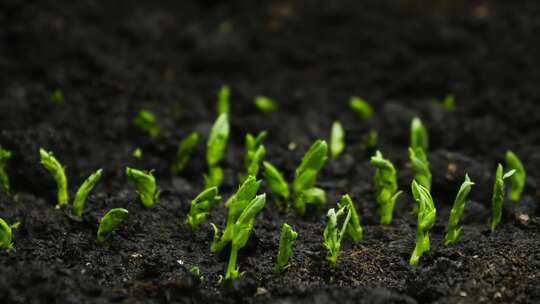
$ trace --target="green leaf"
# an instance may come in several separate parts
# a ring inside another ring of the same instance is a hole
[[[418,204],[417,226],[416,241],[415,247],[409,262],[410,265],[417,265],[421,256],[426,252],[430,250],[429,231],[435,223],[436,217],[436,211],[432,197],[428,189],[413,180],[412,185],[412,192],[417,194],[415,198]]]
[[[393,212],[395,206],[395,202],[401,193],[398,189],[397,180],[397,174],[394,165],[389,160],[385,159],[380,151],[377,151],[370,161],[371,165],[377,168],[374,179],[375,183],[377,202],[379,206],[380,224],[389,224],[392,222]]]
[[[133,152],[132,156],[138,159],[141,159],[143,155],[143,153],[141,149],[140,148],[136,148]]]
[[[10,249],[13,248],[12,237],[12,227],[5,222],[1,217],[0,219],[0,248]]]
[[[352,97],[351,97],[349,102],[349,106],[354,112],[358,114],[360,118],[364,119],[368,119],[372,117],[374,112],[371,106],[364,99],[354,96]]]
[[[503,175],[503,166],[500,164],[498,164],[493,188],[492,203],[492,213],[491,230],[494,231],[496,227],[500,222],[502,217],[502,213],[503,205],[505,194],[505,185],[504,180],[510,178],[516,171],[512,170]]]
[[[225,113],[219,116],[211,129],[209,137],[207,143],[207,151],[206,155],[208,166],[211,167],[216,166],[220,162],[223,157],[229,137],[230,133],[230,128],[227,114]]]
[[[145,207],[152,207],[157,201],[159,197],[159,192],[157,189],[155,178],[152,173],[154,171],[143,171],[126,167],[126,176],[134,183],[136,187],[142,203]]]
[[[506,156],[506,166],[511,170],[515,170],[515,172],[509,179],[511,185],[510,190],[509,197],[511,201],[518,202],[521,198],[525,185],[526,177],[526,173],[523,165],[520,159],[511,151],[507,151]]]
[[[414,148],[410,147],[408,150],[409,152],[409,156],[412,167],[415,174],[415,180],[420,184],[429,190],[431,190],[432,176],[430,169],[429,162],[426,154],[424,150],[420,147]]]
[[[106,213],[101,220],[98,228],[97,239],[98,242],[102,242],[110,237],[110,233],[114,230],[127,218],[128,214],[128,210],[121,208],[113,208]]]
[[[417,148],[421,148],[424,151],[428,151],[429,143],[429,139],[428,135],[427,130],[420,119],[416,117],[412,120],[411,124],[410,137],[410,147],[416,151]]]
[[[197,132],[192,132],[185,138],[180,142],[177,149],[176,158],[173,164],[171,169],[174,174],[178,174],[184,170],[188,163],[197,145],[199,140],[199,136]]]
[[[152,137],[156,137],[161,132],[161,128],[160,127],[157,123],[157,119],[153,113],[147,110],[141,110],[134,119],[133,122],[138,128],[147,133]]]
[[[10,182],[9,177],[6,171],[6,167],[7,163],[12,156],[12,155],[11,151],[4,149],[0,146],[0,186],[8,195],[10,192]]]
[[[454,203],[452,207],[448,223],[448,227],[444,242],[446,246],[453,244],[457,241],[461,231],[461,227],[459,227],[459,221],[463,213],[467,196],[468,196],[474,183],[470,179],[468,175],[465,175],[465,180],[462,184],[455,199]]]
[[[304,191],[314,188],[317,176],[319,172],[323,167],[328,157],[328,148],[326,142],[323,140],[317,140],[305,154],[300,165],[296,170],[293,185],[294,192],[297,197],[305,195]],[[302,215],[305,211],[305,200],[301,199],[295,199],[295,207]]]
[[[251,134],[248,133],[246,136],[246,152],[244,163],[245,168],[247,172],[247,176],[251,175],[256,177],[259,171],[260,165],[259,165],[266,153],[266,150],[262,143],[262,141],[267,137],[267,131],[262,131],[255,137]]]
[[[279,246],[278,253],[275,266],[273,268],[273,273],[280,273],[284,271],[288,267],[288,263],[290,258],[292,254],[292,248],[294,241],[298,238],[298,233],[294,231],[290,225],[284,223],[282,226]]]
[[[455,98],[453,94],[449,94],[445,96],[442,102],[443,107],[448,111],[454,111],[455,109]]]
[[[225,114],[229,114],[230,112],[230,107],[229,103],[230,95],[230,90],[229,86],[225,85],[223,85],[219,90],[217,94],[217,111],[218,115]]]
[[[343,195],[338,205],[340,208],[347,208],[351,214],[351,218],[348,224],[347,229],[347,235],[355,242],[362,240],[363,236],[363,230],[361,226],[360,219],[355,206],[352,200],[348,194]]]
[[[40,153],[41,163],[51,174],[56,182],[58,190],[57,194],[58,200],[58,207],[64,207],[68,203],[69,197],[67,189],[67,180],[64,168],[53,155],[52,152],[48,152],[43,149],[40,149]]]
[[[93,174],[89,176],[78,190],[76,194],[74,199],[72,211],[73,215],[80,218],[82,215],[87,198],[89,194],[97,183],[98,183],[102,176],[102,169],[99,169]]]
[[[277,108],[276,102],[270,98],[263,96],[256,96],[254,102],[255,105],[258,110],[264,113],[267,113],[274,112]]]
[[[283,177],[282,173],[279,172],[277,168],[270,163],[265,161],[263,164],[265,168],[265,172],[264,173],[266,182],[267,182],[272,192],[279,197],[284,200],[288,200],[290,195],[289,187],[287,183]]]
[[[345,234],[351,217],[351,213],[349,209],[345,207],[340,209],[336,213],[334,207],[330,209],[327,214],[327,223],[323,233],[323,245],[327,251],[326,259],[334,266],[337,264],[337,260],[339,256],[341,248],[341,242]],[[347,214],[345,219],[342,224],[342,228],[338,230],[338,220],[345,214],[345,210],[347,210]]]
[[[217,187],[220,186],[224,178],[224,173],[222,168],[218,166],[214,166],[212,167],[208,167],[209,171],[208,175],[204,175],[205,184],[205,188]]]
[[[186,222],[191,226],[192,230],[196,230],[201,222],[205,220],[211,208],[217,204],[218,204],[221,198],[218,194],[218,187],[212,187],[207,189],[203,190],[196,198],[192,200],[190,210]]]
[[[333,158],[337,158],[343,151],[345,147],[345,132],[340,122],[339,121],[335,121],[332,126],[331,133],[330,144],[330,148],[331,154]]]

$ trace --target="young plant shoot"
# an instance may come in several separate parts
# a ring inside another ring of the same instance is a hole
[[[273,273],[280,273],[290,266],[288,264],[290,258],[292,254],[292,247],[294,242],[298,236],[297,232],[294,231],[290,225],[284,223],[281,230],[280,241],[279,246],[278,253],[275,266],[273,268]]]
[[[246,245],[252,231],[255,218],[264,207],[266,202],[266,195],[262,194],[252,199],[235,222],[232,228],[231,251],[226,274],[226,279],[237,279],[240,275],[238,268],[236,266],[238,251]]]
[[[363,120],[368,119],[372,117],[374,112],[372,108],[364,99],[355,96],[351,97],[349,102],[349,106],[355,113],[359,115],[360,118],[365,119]]]
[[[273,112],[277,109],[277,106],[275,101],[267,97],[263,96],[256,96],[254,102],[255,105],[258,110],[264,113],[268,113]]]
[[[430,250],[429,230],[433,227],[436,217],[436,211],[432,197],[428,189],[413,180],[412,187],[412,192],[418,204],[417,226],[416,241],[415,247],[410,258],[409,264],[413,266],[418,264],[419,260],[424,253]]]
[[[182,140],[178,146],[175,160],[171,168],[172,174],[178,174],[184,170],[188,163],[197,145],[199,140],[199,136],[197,132],[193,132]]]
[[[155,177],[153,175],[152,171],[147,172],[139,170],[126,167],[126,176],[135,184],[136,188],[141,200],[142,204],[146,207],[151,207],[157,202],[160,193],[157,189]]]
[[[319,172],[325,164],[328,157],[328,150],[327,143],[323,140],[317,140],[306,153],[303,158],[301,163],[295,172],[295,178],[293,184],[294,196],[294,207],[301,215],[305,214],[307,204],[318,206],[323,206],[326,202],[326,195],[323,189],[315,187],[316,179]]]
[[[334,266],[337,264],[337,260],[340,254],[341,248],[341,242],[343,238],[346,233],[351,216],[351,212],[348,208],[344,207],[335,212],[334,208],[330,209],[327,214],[327,222],[323,234],[324,241],[323,244],[327,251],[326,259]],[[342,225],[341,229],[339,229],[338,224],[338,220],[343,216],[347,210],[347,213]]]
[[[213,187],[205,190],[199,194],[196,198],[192,200],[190,210],[186,222],[191,226],[192,230],[196,230],[201,222],[205,220],[211,208],[217,204],[218,204],[221,198],[218,194],[218,187]]]
[[[415,148],[410,147],[408,150],[409,154],[410,161],[415,175],[414,179],[420,184],[429,190],[431,190],[432,176],[430,169],[429,162],[425,150],[419,147]]]
[[[412,120],[411,124],[410,135],[410,147],[416,151],[418,147],[424,150],[423,151],[427,153],[429,145],[429,139],[428,135],[427,130],[424,125],[420,119],[416,117]]]
[[[56,182],[57,186],[57,190],[58,206],[63,208],[68,203],[69,197],[67,189],[67,180],[64,168],[53,155],[52,152],[48,152],[43,149],[40,149],[40,153],[41,163],[50,173],[53,177]]]
[[[106,213],[101,220],[98,228],[97,237],[97,242],[102,242],[109,238],[112,231],[116,229],[125,219],[127,219],[128,214],[128,210],[121,208],[113,208]]]
[[[447,232],[445,236],[444,244],[447,246],[455,243],[459,237],[462,227],[459,227],[459,221],[463,213],[467,196],[468,196],[474,183],[470,179],[468,175],[465,175],[465,180],[461,186],[453,204],[450,215]]]
[[[515,172],[509,179],[511,185],[510,190],[509,197],[511,201],[517,202],[520,200],[523,190],[525,186],[526,174],[524,167],[520,159],[511,151],[507,151],[506,156],[506,166],[511,170],[515,170]]]
[[[13,247],[13,243],[12,239],[13,235],[13,229],[17,229],[20,225],[19,221],[12,225],[8,225],[1,217],[0,219],[0,248],[4,248],[8,250],[12,249]]]
[[[11,157],[12,156],[11,151],[9,151],[0,147],[0,186],[3,190],[4,192],[9,194],[10,192],[10,184],[9,177],[7,174],[6,170],[6,166],[8,161]]]
[[[223,180],[223,171],[219,164],[224,155],[225,149],[226,148],[230,133],[230,128],[227,114],[223,113],[218,117],[211,130],[207,143],[207,148],[206,155],[208,167],[208,175],[205,175],[205,179],[206,189],[215,186],[220,186]]]
[[[352,200],[348,194],[343,195],[338,205],[340,209],[346,208],[350,211],[351,215],[350,221],[348,223],[346,232],[349,237],[355,242],[362,240],[363,236],[363,230],[361,226],[360,219],[355,206]]]
[[[218,115],[225,114],[229,114],[230,108],[229,102],[230,98],[230,90],[229,86],[225,85],[223,85],[219,90],[217,94],[217,111]]]
[[[447,94],[442,101],[442,105],[446,110],[450,112],[455,110],[455,98],[453,94]]]
[[[282,208],[283,202],[287,202],[290,196],[290,192],[288,183],[285,180],[281,172],[274,166],[270,163],[265,161],[263,163],[265,170],[264,175],[265,179],[274,195],[277,196],[278,206]]]
[[[498,164],[493,188],[492,205],[492,213],[491,230],[494,231],[496,227],[500,222],[502,217],[502,213],[503,205],[505,194],[505,180],[511,178],[515,174],[515,170],[512,170],[504,174],[503,173],[503,166],[500,164]]]
[[[331,155],[334,159],[338,157],[343,151],[345,147],[345,132],[340,122],[339,121],[335,121],[332,126],[331,132],[330,145],[330,149]]]
[[[74,216],[80,218],[82,215],[87,198],[89,194],[102,177],[102,169],[99,169],[93,174],[88,177],[80,187],[77,192],[74,199],[72,208],[72,212]]]
[[[147,110],[141,110],[134,119],[133,122],[138,128],[147,133],[152,137],[156,137],[161,131],[160,127],[157,123],[157,119],[153,113]]]
[[[390,224],[392,221],[394,207],[397,199],[402,191],[398,191],[397,178],[397,174],[394,165],[389,160],[385,159],[380,151],[377,151],[370,161],[371,165],[377,168],[375,175],[375,184],[377,200],[379,206],[380,224]]]
[[[259,173],[260,163],[266,154],[266,150],[262,142],[266,137],[268,132],[262,131],[256,136],[248,133],[246,136],[246,147],[244,165],[248,176],[252,176],[257,177],[258,173]],[[246,178],[244,177],[242,180]]]

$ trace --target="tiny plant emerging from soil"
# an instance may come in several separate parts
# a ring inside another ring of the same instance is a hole
[[[226,279],[237,279],[240,275],[236,263],[238,251],[245,246],[250,236],[253,227],[254,221],[259,212],[264,208],[266,201],[266,194],[262,194],[251,200],[247,206],[242,212],[238,219],[234,224],[232,230],[231,251],[226,274]]]
[[[427,130],[424,125],[420,119],[416,117],[412,120],[411,124],[410,133],[410,147],[416,151],[416,149],[421,148],[426,154],[429,146],[429,139]]]
[[[341,250],[341,242],[343,238],[346,233],[347,229],[351,216],[351,211],[346,207],[342,207],[336,212],[334,208],[329,209],[327,215],[327,221],[326,226],[323,233],[323,244],[327,252],[326,258],[331,264],[335,266]],[[339,229],[338,224],[339,219],[343,217],[345,216],[341,229]]]
[[[176,156],[175,160],[171,168],[172,174],[178,174],[184,170],[189,162],[194,151],[197,145],[199,140],[199,136],[197,132],[192,132],[185,138],[180,142],[177,149]]]
[[[217,96],[217,111],[218,115],[225,114],[229,114],[230,110],[230,90],[229,86],[225,85],[222,85],[218,91]]]
[[[224,155],[230,133],[230,127],[227,113],[223,113],[218,117],[211,130],[207,143],[207,147],[206,156],[208,168],[208,175],[205,175],[205,187],[208,188],[215,186],[220,186],[223,180],[223,171],[219,164]]]
[[[372,107],[363,99],[355,96],[354,96],[350,98],[349,102],[349,106],[360,118],[364,119],[368,119],[372,117],[374,112]]]
[[[258,110],[264,113],[268,113],[273,112],[277,109],[277,105],[275,101],[270,98],[263,96],[256,96],[254,102],[255,105]]]
[[[340,122],[339,121],[335,121],[332,125],[330,140],[330,151],[331,155],[333,158],[337,158],[343,151],[345,147],[345,132]]]
[[[432,172],[431,174],[429,163],[425,150],[419,147],[413,148],[409,146],[408,152],[409,150],[409,156],[412,167],[415,175],[414,179],[420,184],[429,190],[431,189],[432,177]]]
[[[0,248],[4,248],[9,250],[13,248],[13,240],[12,242],[13,234],[13,229],[17,229],[20,225],[19,221],[12,225],[7,224],[1,217],[0,219]]]
[[[81,217],[83,212],[86,201],[89,194],[95,186],[100,180],[102,176],[102,169],[99,169],[93,174],[88,177],[80,187],[77,192],[74,199],[72,208],[72,212],[75,217]]]
[[[286,223],[285,222],[282,226],[281,230],[279,248],[275,266],[273,268],[273,273],[280,273],[289,267],[288,263],[290,258],[292,254],[292,248],[294,241],[298,238],[298,233],[293,230],[291,226]]]
[[[288,183],[285,180],[282,173],[274,166],[270,163],[265,161],[263,163],[265,170],[264,174],[265,180],[269,186],[272,192],[277,198],[277,204],[279,208],[283,207],[283,202],[287,202],[290,196],[290,192]]]
[[[135,184],[136,188],[141,200],[142,204],[146,207],[152,207],[157,201],[159,197],[160,192],[157,190],[156,181],[152,171],[147,172],[140,170],[126,167],[125,173],[128,178]]]
[[[199,194],[196,198],[192,200],[190,209],[189,213],[187,217],[186,223],[189,224],[192,230],[196,230],[201,222],[205,220],[211,208],[217,204],[218,204],[221,198],[218,194],[218,187],[212,187],[205,190]]]
[[[147,110],[141,110],[134,119],[133,122],[138,128],[147,133],[151,136],[154,137],[158,135],[161,131],[161,129],[157,122],[155,115],[151,112]]]
[[[10,181],[6,169],[7,162],[8,162],[12,155],[11,151],[4,149],[0,146],[0,186],[3,190],[4,191],[9,194],[10,192]]]
[[[447,246],[455,243],[461,233],[462,227],[459,227],[459,222],[464,210],[466,199],[469,194],[474,183],[470,179],[468,175],[466,175],[465,180],[462,184],[459,190],[452,207],[449,218],[447,232],[445,236],[444,243]]]
[[[143,153],[141,149],[140,148],[136,148],[133,152],[133,157],[137,159],[141,159],[143,155]]]
[[[384,159],[381,152],[377,151],[371,159],[371,165],[377,168],[374,178],[375,182],[377,201],[379,206],[380,224],[390,224],[392,221],[394,207],[397,199],[402,191],[398,191],[397,178],[397,174],[394,166],[391,161]]]
[[[97,242],[102,242],[109,238],[112,231],[116,229],[125,219],[127,219],[128,214],[128,210],[121,208],[113,208],[106,213],[101,220],[98,228],[97,237]]]
[[[351,215],[350,220],[348,223],[346,232],[349,237],[355,242],[362,240],[363,236],[363,230],[361,226],[360,218],[358,214],[355,206],[352,200],[348,194],[343,195],[338,205],[340,209],[345,208],[350,211]]]
[[[41,163],[51,174],[56,182],[57,186],[57,190],[58,206],[63,207],[67,205],[69,198],[67,187],[67,180],[64,167],[60,163],[53,155],[52,152],[48,152],[44,149],[40,149],[40,153]]]
[[[442,106],[448,111],[454,111],[455,109],[455,98],[453,94],[447,94],[442,101]]]
[[[509,170],[515,170],[515,172],[510,178],[510,184],[511,184],[509,196],[510,200],[516,202],[520,200],[523,190],[525,186],[526,174],[524,167],[520,159],[511,151],[507,151],[505,159],[506,159],[506,165]]]
[[[409,265],[417,265],[422,255],[426,252],[430,250],[429,230],[433,227],[436,219],[436,211],[432,197],[428,189],[413,180],[412,185],[412,192],[414,198],[418,204],[417,226],[416,239],[416,244],[410,258]]]
[[[245,141],[245,155],[244,166],[246,170],[246,176],[252,176],[257,177],[260,167],[260,163],[266,154],[266,150],[262,142],[266,138],[267,134],[267,131],[262,131],[257,136],[247,133]],[[245,180],[244,176],[241,180]]]
[[[515,170],[512,170],[504,174],[503,173],[504,170],[502,165],[498,164],[493,188],[492,203],[492,213],[491,230],[494,231],[496,227],[500,222],[502,217],[502,213],[503,205],[505,194],[505,180],[510,178],[515,174]]]

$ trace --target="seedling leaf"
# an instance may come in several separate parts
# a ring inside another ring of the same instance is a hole
[[[313,189],[316,181],[317,175],[324,165],[328,157],[328,148],[326,142],[323,140],[317,140],[305,154],[300,165],[296,170],[293,185],[294,192],[296,197],[295,200],[295,208],[303,215],[306,209],[306,204],[314,203],[317,204],[321,203],[320,197],[310,196],[319,200],[316,202],[310,201],[305,191]]]
[[[294,231],[290,225],[284,223],[282,226],[279,246],[278,253],[275,266],[273,268],[273,273],[280,273],[284,271],[288,266],[288,262],[292,254],[292,248],[294,241],[298,238],[298,233]]]
[[[428,189],[413,180],[412,185],[412,192],[418,194],[418,197],[415,197],[419,207],[418,209],[417,222],[416,244],[414,250],[411,255],[409,263],[412,266],[417,265],[422,255],[426,252],[430,250],[429,230],[433,227],[436,217],[436,211],[432,197]]]
[[[323,245],[327,251],[326,259],[334,266],[337,264],[337,260],[339,256],[341,248],[341,242],[345,234],[351,217],[351,213],[349,209],[345,207],[340,209],[337,213],[334,208],[328,209],[327,218],[327,223],[323,235],[324,240]],[[338,220],[344,215],[346,210],[347,214],[340,230],[338,227]]]
[[[128,210],[121,208],[113,208],[106,213],[101,220],[98,228],[97,237],[97,242],[102,242],[110,237],[110,233],[114,230],[127,218],[128,214]]]
[[[289,186],[283,177],[282,173],[279,172],[277,168],[270,163],[265,161],[263,164],[265,168],[265,172],[264,173],[266,182],[267,182],[272,192],[276,195],[283,200],[288,200],[290,195]]]
[[[364,99],[354,96],[350,98],[349,105],[351,109],[352,110],[360,116],[360,118],[364,119],[368,119],[372,117],[374,112],[371,106]]]
[[[196,198],[192,200],[190,210],[186,222],[191,226],[192,230],[196,230],[201,222],[205,220],[211,208],[217,204],[222,198],[218,195],[218,191],[217,187],[213,187],[205,190],[199,194]]]
[[[345,132],[340,122],[339,121],[335,121],[332,126],[331,133],[330,144],[330,148],[331,154],[333,158],[337,158],[343,151],[345,147]]]
[[[41,163],[51,174],[56,182],[58,191],[57,193],[58,201],[58,206],[61,207],[65,206],[68,202],[69,198],[67,188],[67,180],[64,168],[53,155],[52,152],[48,152],[43,149],[40,149],[40,153]]]
[[[147,172],[132,168],[126,167],[126,176],[135,184],[136,188],[141,200],[141,203],[146,207],[152,207],[157,201],[159,197],[159,190],[158,192],[155,179],[151,170]]]
[[[509,179],[511,185],[510,190],[509,197],[511,201],[518,202],[522,195],[525,185],[526,177],[526,173],[523,165],[520,159],[511,151],[507,151],[506,156],[506,166],[511,170],[515,170],[515,172]]]
[[[352,200],[348,194],[343,195],[338,205],[340,209],[342,208],[346,208],[351,212],[351,217],[346,230],[348,236],[355,242],[362,240],[363,236],[363,230],[361,226],[360,219],[355,206]]]
[[[417,117],[412,120],[411,124],[410,137],[410,147],[416,151],[418,147],[419,148],[423,149],[424,152],[427,152],[429,147],[429,139],[428,135],[427,130],[421,120]]]
[[[153,113],[147,110],[141,110],[134,119],[133,122],[135,125],[143,131],[147,133],[152,137],[156,137],[161,131],[160,127],[157,123],[157,119]]]
[[[173,164],[171,169],[174,174],[178,174],[184,170],[188,163],[197,145],[199,140],[199,136],[197,132],[192,132],[185,138],[179,144],[177,149],[176,158]]]
[[[259,96],[255,97],[254,103],[257,109],[262,112],[265,113],[269,113],[275,111],[277,108],[276,102],[270,98],[263,96]]]
[[[217,111],[218,115],[224,114],[228,114],[230,110],[229,100],[230,98],[230,90],[229,86],[225,85],[223,85],[219,90],[217,94]]]
[[[494,231],[496,227],[500,222],[502,217],[502,212],[505,193],[505,185],[504,181],[512,176],[515,172],[515,170],[512,170],[503,175],[503,168],[502,164],[498,164],[493,188],[492,203],[492,213],[491,230]]]
[[[447,246],[455,243],[459,236],[462,228],[459,225],[459,221],[463,213],[467,196],[468,196],[474,183],[470,179],[466,174],[465,179],[459,190],[450,213],[450,217],[448,223],[448,227],[447,232],[445,236],[444,244]]]
[[[377,151],[371,159],[371,165],[377,168],[375,175],[375,184],[377,200],[379,206],[380,224],[390,224],[392,221],[394,207],[397,199],[402,191],[398,191],[397,178],[397,174],[394,165],[389,160],[385,159],[380,151]]]
[[[9,194],[10,192],[10,182],[9,177],[6,171],[6,167],[7,163],[11,157],[12,155],[11,151],[4,149],[0,146],[0,186],[5,192]]]
[[[102,176],[102,169],[99,169],[93,174],[88,177],[81,186],[78,190],[75,196],[73,203],[72,211],[74,216],[80,218],[82,215],[87,198],[89,194],[97,183],[98,183]]]
[[[414,148],[410,147],[408,151],[409,151],[409,156],[412,167],[415,174],[415,180],[420,184],[429,190],[431,189],[432,177],[429,164],[426,153],[423,149],[418,147]]]

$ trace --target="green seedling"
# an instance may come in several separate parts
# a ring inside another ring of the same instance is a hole
[[[427,130],[424,125],[420,119],[416,117],[412,120],[411,124],[410,135],[410,147],[416,151],[418,147],[419,148],[423,149],[424,153],[428,151],[429,143],[429,139],[428,135]]]
[[[155,177],[153,175],[153,171],[149,171],[147,172],[139,170],[126,167],[125,173],[128,178],[135,184],[136,188],[141,200],[142,204],[146,207],[151,207],[157,202],[160,193],[157,189]]]
[[[230,97],[230,90],[229,86],[225,85],[223,85],[219,90],[217,94],[217,111],[218,115],[224,114],[228,114],[230,111],[230,107],[229,103]]]
[[[346,231],[347,235],[355,242],[362,240],[363,236],[363,230],[361,226],[360,218],[358,214],[355,206],[352,200],[348,194],[343,195],[338,205],[340,209],[345,208],[350,211],[351,215],[350,220],[348,223]]]
[[[64,95],[61,89],[56,89],[52,91],[49,97],[50,101],[53,103],[58,104],[63,103],[64,99]]]
[[[371,130],[367,135],[361,145],[362,149],[366,150],[370,150],[372,151],[376,149],[378,145],[378,132],[375,130]]]
[[[121,208],[113,208],[106,213],[101,220],[98,228],[97,237],[97,242],[102,242],[109,238],[112,231],[116,229],[123,221],[127,219],[128,215],[128,210]]]
[[[211,208],[217,204],[218,204],[221,198],[218,194],[218,190],[216,186],[205,190],[199,194],[196,198],[192,200],[190,210],[187,218],[186,223],[189,224],[192,230],[196,230],[201,222],[205,220]]]
[[[202,281],[203,279],[202,273],[199,267],[197,266],[193,266],[189,271],[196,276]]]
[[[143,155],[143,153],[141,149],[140,148],[136,148],[133,152],[133,157],[137,159],[141,159]]]
[[[415,175],[414,179],[420,184],[429,190],[431,190],[432,176],[430,169],[429,162],[424,149],[418,147],[416,148],[408,148],[410,161]]]
[[[461,186],[456,197],[451,210],[450,217],[448,223],[448,227],[447,232],[445,236],[444,244],[447,246],[455,243],[461,233],[462,227],[459,227],[459,222],[464,210],[466,199],[469,194],[474,183],[470,179],[468,175],[466,175],[465,180]]]
[[[505,194],[505,185],[504,180],[511,178],[515,174],[515,170],[512,170],[504,174],[503,173],[503,166],[500,164],[498,164],[493,188],[492,205],[492,213],[491,230],[494,231],[496,227],[500,222],[502,217],[502,213],[503,205]]]
[[[87,198],[89,194],[102,177],[102,169],[99,169],[93,174],[88,177],[80,187],[77,192],[74,199],[72,208],[72,212],[74,216],[80,218],[82,215]]]
[[[182,140],[178,146],[175,160],[171,168],[172,174],[178,174],[183,171],[186,167],[197,145],[199,140],[199,135],[195,132],[191,132],[187,137]]]
[[[377,168],[375,175],[375,184],[377,200],[379,206],[380,224],[390,224],[392,221],[394,207],[397,199],[402,191],[398,191],[397,178],[397,174],[394,166],[391,161],[384,159],[381,152],[377,151],[370,161],[371,165]]]
[[[340,122],[339,121],[335,121],[332,126],[331,132],[330,143],[330,149],[331,155],[333,158],[337,158],[343,151],[345,147],[345,132]]]
[[[13,248],[13,229],[18,229],[20,225],[20,222],[17,222],[11,225],[7,224],[1,217],[0,219],[0,248],[4,248],[8,250],[14,249]]]
[[[240,275],[239,270],[236,266],[238,251],[246,245],[252,231],[255,218],[265,206],[266,199],[266,195],[262,194],[252,199],[235,222],[232,229],[231,251],[226,274],[226,279],[237,279]]]
[[[264,175],[265,179],[269,186],[271,190],[278,198],[278,206],[281,207],[281,202],[287,202],[290,196],[289,184],[285,180],[281,172],[274,166],[270,163],[265,161],[263,163],[265,170]]]
[[[147,110],[141,110],[134,119],[133,122],[138,128],[147,133],[152,137],[156,137],[161,131],[161,129],[157,122],[155,115],[151,112]]]
[[[298,233],[294,231],[290,225],[284,223],[281,230],[280,241],[279,246],[278,253],[275,266],[273,268],[273,273],[280,273],[289,267],[288,263],[290,258],[292,254],[292,248],[294,241],[298,238]]]
[[[355,96],[351,97],[349,102],[349,106],[354,112],[358,114],[360,118],[364,119],[368,119],[372,117],[374,112],[372,107],[363,99]]]
[[[52,152],[48,152],[43,149],[40,149],[40,153],[41,163],[51,174],[56,182],[58,191],[57,189],[58,206],[63,207],[67,205],[69,198],[67,187],[67,179],[65,173],[65,169],[60,163],[53,155]]]
[[[453,94],[447,94],[442,101],[442,105],[447,111],[451,111],[450,112],[455,110],[455,98]]]
[[[205,177],[206,188],[208,188],[221,185],[223,178],[223,170],[219,167],[219,163],[222,159],[226,148],[230,133],[230,127],[227,114],[223,113],[218,117],[211,130],[207,143],[207,148],[206,155],[209,172]]]
[[[520,199],[523,192],[525,186],[526,174],[524,167],[520,159],[511,151],[507,151],[506,156],[506,166],[511,170],[515,170],[515,173],[511,176],[509,180],[511,185],[510,190],[509,197],[511,201],[518,202]]]
[[[256,96],[254,102],[255,105],[258,110],[264,113],[267,113],[274,112],[277,108],[276,102],[270,98],[263,96]]]
[[[9,177],[7,173],[6,168],[7,163],[12,156],[12,155],[11,151],[4,149],[0,146],[0,186],[5,192],[9,194],[10,192],[10,182]]]
[[[424,253],[430,250],[430,246],[429,231],[435,223],[436,217],[436,211],[432,197],[428,189],[413,180],[412,185],[412,193],[418,205],[416,244],[410,258],[409,264],[413,266],[418,264],[419,260]]]
[[[248,176],[252,176],[257,177],[258,173],[259,173],[260,163],[266,154],[266,150],[262,142],[266,138],[267,134],[267,131],[262,131],[256,136],[248,133],[246,136],[246,147],[244,165]]]
[[[324,230],[323,236],[324,240],[323,244],[327,252],[326,258],[334,267],[337,263],[337,260],[340,254],[341,248],[341,242],[343,238],[346,233],[351,216],[351,212],[348,208],[344,207],[339,209],[336,213],[334,207],[330,209],[327,214],[327,221],[326,226]],[[338,221],[341,217],[345,215],[345,211],[347,211],[345,219],[340,230],[338,227]]]
[[[234,226],[237,221],[248,205],[255,197],[262,181],[257,181],[255,177],[249,176],[242,184],[237,191],[225,204],[228,211],[225,229],[223,231],[220,238],[219,230],[216,225],[212,224],[214,231],[214,236],[211,248],[212,253],[220,252],[234,237]]]

